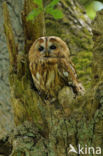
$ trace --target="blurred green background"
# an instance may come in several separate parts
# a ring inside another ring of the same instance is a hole
[[[102,0],[98,1],[94,1],[90,0],[86,1],[88,0],[80,0],[80,1],[84,6],[86,10],[87,14],[90,18],[92,20],[95,18],[96,14],[97,11],[103,9],[103,4]]]

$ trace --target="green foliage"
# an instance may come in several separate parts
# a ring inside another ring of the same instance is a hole
[[[39,15],[42,11],[43,10],[39,8],[35,8],[35,10],[32,10],[27,17],[27,20],[32,20]]]
[[[63,18],[63,14],[61,10],[57,9],[54,9],[54,7],[58,4],[59,0],[52,0],[47,6],[43,7],[43,1],[41,0],[33,0],[34,3],[37,4],[38,8],[33,9],[29,14],[27,17],[27,20],[32,20],[36,18],[37,16],[38,18],[38,15],[42,12],[48,14],[49,14],[55,18],[56,19],[58,19]]]
[[[52,0],[52,2],[47,5],[46,8],[54,8],[56,4],[57,5],[59,1],[60,0]]]
[[[94,19],[96,15],[96,12],[99,10],[103,9],[103,3],[102,3],[98,1],[92,1],[94,2],[90,2],[85,5],[86,11],[88,16],[92,19]]]
[[[43,6],[42,0],[33,0],[34,3],[38,5],[39,8],[42,8]]]
[[[46,13],[48,13],[54,17],[55,19],[59,19],[63,17],[63,13],[60,11],[62,10],[50,8],[46,10]]]

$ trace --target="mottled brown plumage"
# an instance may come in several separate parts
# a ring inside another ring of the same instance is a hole
[[[41,93],[45,93],[48,96],[55,96],[57,95],[59,90],[65,86],[69,86],[75,89],[72,90],[78,93],[80,92],[81,94],[84,93],[84,89],[80,83],[78,82],[77,77],[74,66],[70,59],[69,49],[68,48],[65,42],[58,37],[52,36],[49,37],[42,37],[36,40],[31,47],[29,53],[29,60],[30,64],[29,65],[33,80],[36,87]]]

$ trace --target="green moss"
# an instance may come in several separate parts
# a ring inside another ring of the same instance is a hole
[[[88,89],[91,85],[91,73],[92,75],[91,67],[93,56],[91,51],[81,51],[77,53],[77,56],[74,56],[72,59],[72,60],[75,65],[76,71],[77,71],[79,80],[83,83],[86,89]]]

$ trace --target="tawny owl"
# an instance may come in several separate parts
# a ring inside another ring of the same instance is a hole
[[[70,59],[70,55],[69,50],[66,44],[63,40],[58,37],[54,36],[49,36],[51,37],[41,37],[34,42],[30,49],[29,54],[29,59],[30,65],[29,63],[30,69],[34,83],[37,89],[40,93],[44,93],[48,96],[57,96],[58,92],[65,86],[70,86],[76,94],[81,93],[81,94],[84,93],[84,89],[80,83],[78,82],[76,72],[73,64]]]

